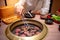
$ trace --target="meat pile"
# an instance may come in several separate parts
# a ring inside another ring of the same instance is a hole
[[[41,31],[40,27],[34,25],[30,25],[30,23],[28,27],[27,25],[18,26],[12,30],[12,33],[18,36],[23,37],[29,37],[39,34],[42,30]]]

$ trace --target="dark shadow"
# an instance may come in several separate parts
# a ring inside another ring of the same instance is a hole
[[[51,0],[50,3],[49,13],[51,13],[52,3],[53,5],[53,0]]]

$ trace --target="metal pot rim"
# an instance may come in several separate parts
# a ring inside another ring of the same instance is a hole
[[[17,22],[22,21],[20,20],[18,21],[17,21],[13,23],[8,26],[5,32],[6,34],[6,36],[10,39],[8,35],[7,36],[8,33],[6,33],[6,31],[9,31],[10,34],[13,35],[13,36],[19,38],[17,39],[22,38],[30,38],[35,37],[33,38],[37,37],[37,35],[35,35],[30,37],[23,37],[17,36],[12,33],[11,32],[9,29],[11,26],[13,24]],[[43,33],[44,34],[40,39],[44,38],[47,33],[47,27],[43,24],[41,23],[43,26],[44,27],[41,33],[39,34],[38,35],[39,36],[41,34]],[[39,21],[34,20],[32,20],[37,22]],[[45,30],[46,33],[44,33]],[[27,19],[30,20],[32,19]],[[39,23],[40,23],[41,22],[39,22]]]

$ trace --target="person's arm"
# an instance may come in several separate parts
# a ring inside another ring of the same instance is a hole
[[[20,0],[14,5],[17,6],[23,6],[25,4],[26,0]]]
[[[23,13],[24,7],[26,0],[19,0],[15,5],[16,12],[19,14]]]
[[[50,4],[50,0],[44,0],[44,2],[43,6],[40,11],[41,11],[41,15],[44,15],[48,13],[49,11]]]
[[[37,5],[35,9],[35,10],[32,11],[33,13],[41,15],[39,14],[43,15],[46,15],[49,11],[50,4],[50,0],[39,0]]]

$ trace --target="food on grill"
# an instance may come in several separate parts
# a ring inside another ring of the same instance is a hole
[[[16,26],[13,30],[11,30],[13,34],[14,34],[21,37],[28,37],[33,36],[38,34],[42,31],[41,28],[35,25],[30,24],[26,25],[23,24],[23,25]]]

